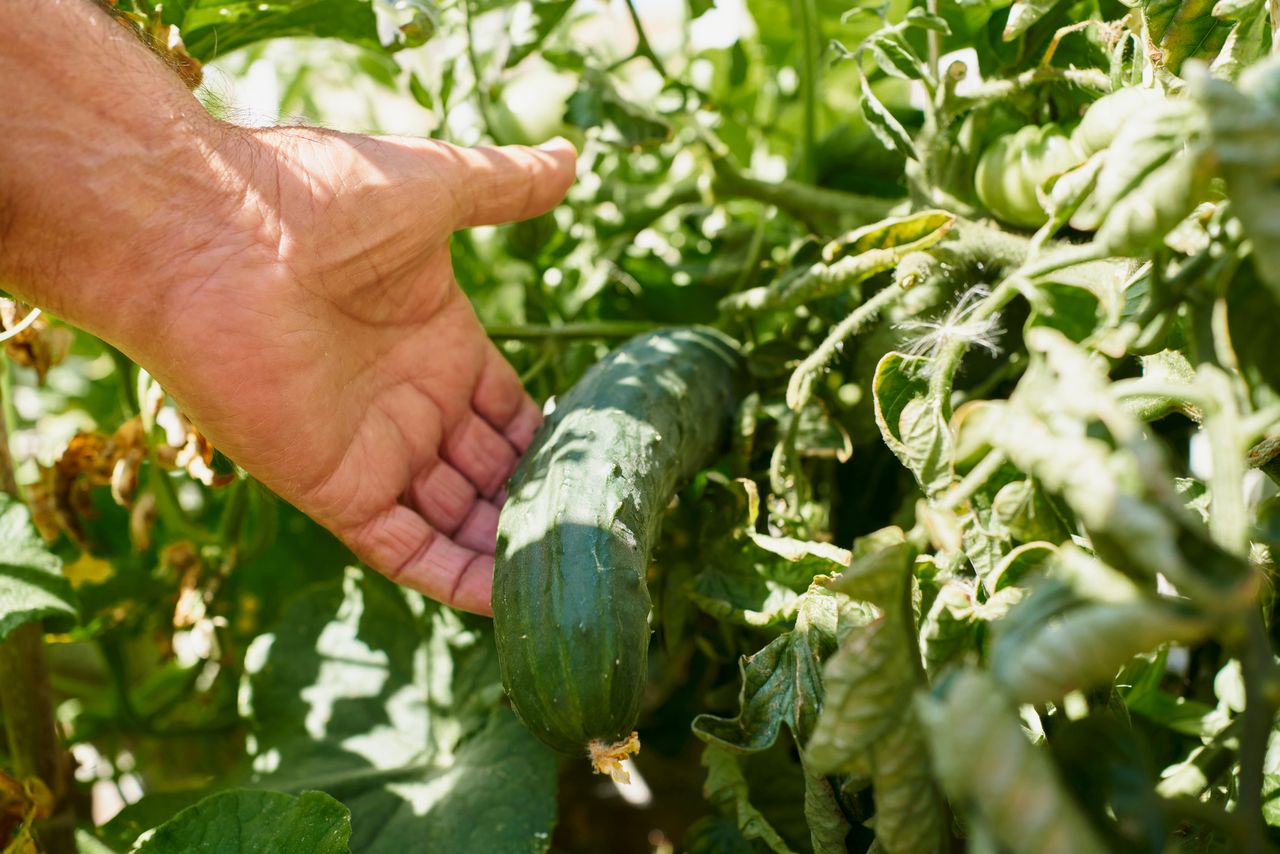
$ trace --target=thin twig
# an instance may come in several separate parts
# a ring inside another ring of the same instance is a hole
[[[492,340],[532,340],[555,339],[561,340],[625,338],[657,329],[659,325],[646,322],[616,321],[590,321],[558,325],[532,324],[508,325],[494,325],[486,327],[486,332]]]
[[[665,80],[668,76],[664,65],[653,49],[642,23],[637,9],[633,0],[626,0],[626,6],[633,23],[636,32],[637,44],[634,55],[647,59]]]
[[[24,623],[11,631],[0,645],[0,700],[10,759],[17,779],[40,778],[54,795],[56,806],[55,816],[36,831],[43,848],[50,854],[68,854],[75,851],[73,803],[65,795],[64,759],[56,728],[41,624],[38,619]],[[0,406],[6,413],[0,420],[0,487],[13,500],[21,500],[14,475],[9,443],[10,426],[7,407]],[[9,391],[10,364],[5,360],[0,366],[5,376],[4,390]]]

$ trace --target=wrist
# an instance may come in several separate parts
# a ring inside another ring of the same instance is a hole
[[[50,38],[22,38],[25,20],[0,3],[0,24],[19,31],[0,52],[0,78],[15,82],[5,95],[11,102],[0,116],[0,287],[130,351],[148,346],[163,322],[172,285],[199,276],[209,245],[221,239],[244,199],[230,165],[238,161],[244,131],[213,119],[179,81],[127,31],[89,4],[71,3],[51,7]],[[67,56],[94,57],[88,64],[69,63]]]

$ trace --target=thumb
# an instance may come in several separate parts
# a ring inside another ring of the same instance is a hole
[[[523,220],[547,212],[563,199],[575,177],[576,151],[570,142],[562,138],[556,138],[537,147],[517,146],[454,148],[457,165],[453,172],[453,195],[457,203],[454,225],[455,229]]]

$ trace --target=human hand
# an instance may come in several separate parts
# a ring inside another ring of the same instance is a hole
[[[224,147],[225,188],[241,193],[236,207],[184,262],[178,284],[165,289],[154,335],[128,349],[152,372],[212,443],[281,496],[334,532],[374,569],[433,598],[472,612],[489,613],[493,555],[503,485],[540,421],[540,411],[484,331],[453,275],[447,242],[457,228],[522,219],[545,212],[560,201],[574,177],[575,152],[567,142],[544,146],[466,149],[428,140],[363,137],[288,127],[251,133]]]

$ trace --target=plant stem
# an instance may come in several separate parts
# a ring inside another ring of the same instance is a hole
[[[672,185],[665,185],[645,195],[640,204],[634,207],[624,207],[620,232],[633,234],[642,230],[667,213],[683,205],[700,202],[703,198],[696,179],[688,179]]]
[[[494,325],[485,327],[489,337],[494,340],[593,339],[626,338],[656,329],[659,325],[646,322],[618,321],[590,321],[551,326],[540,324],[506,325]]]
[[[981,301],[967,317],[969,321],[976,323],[986,320],[1004,309],[1020,291],[1020,288],[1043,276],[1074,265],[1099,260],[1099,251],[1091,245],[1069,247],[1027,262],[1006,276],[988,296]],[[971,343],[967,338],[959,337],[947,342],[937,355],[930,383],[930,396],[940,402],[944,417],[950,417],[951,409],[950,398],[956,372]]]
[[[927,59],[928,66],[932,79],[940,85],[941,81],[940,59],[941,53],[941,38],[939,33],[932,29],[926,31]],[[939,0],[926,0],[926,11],[933,16],[939,16]]]
[[[738,293],[745,289],[750,283],[759,266],[764,246],[764,239],[767,221],[774,215],[773,209],[767,206],[762,206],[762,210],[754,228],[747,255],[747,261],[729,289],[730,294]]]
[[[12,630],[0,646],[0,706],[4,711],[4,722],[14,774],[17,779],[40,778],[55,796],[55,815],[36,830],[43,849],[52,854],[75,851],[71,799],[65,798],[62,754],[54,722],[51,692],[42,631],[39,621],[29,621]]]
[[[948,106],[948,115],[958,115],[979,105],[1009,98],[1024,89],[1049,82],[1067,82],[1102,93],[1108,92],[1112,89],[1109,75],[1094,69],[1083,69],[1050,67],[1029,69],[1012,78],[992,80],[983,84],[965,95],[955,97]]]
[[[251,486],[248,476],[238,478],[233,482],[219,522],[218,538],[225,549],[237,549],[246,513],[248,498],[248,492]]]
[[[105,345],[113,362],[117,379],[117,387],[123,418],[127,420],[139,413],[139,402],[137,398],[137,385],[132,376],[133,362],[116,348],[109,345]]]
[[[894,284],[890,284],[865,301],[843,320],[835,326],[817,348],[797,367],[789,381],[786,396],[789,408],[798,413],[808,401],[811,395],[813,380],[837,352],[848,338],[856,334],[868,323],[905,294],[906,290]]]
[[[210,544],[217,541],[212,533],[193,521],[181,506],[172,483],[167,474],[156,461],[153,453],[151,459],[152,466],[149,481],[156,498],[156,506],[159,518],[174,532],[199,544]]]
[[[794,181],[765,182],[742,174],[723,157],[715,156],[712,162],[716,173],[712,192],[719,198],[747,198],[773,205],[817,232],[837,233],[846,222],[855,225],[866,225],[886,217],[898,201],[811,186]]]
[[[41,624],[37,621],[29,621],[12,630],[0,645],[0,701],[10,756],[16,777],[21,780],[35,776],[45,783],[55,800],[55,815],[36,830],[41,845],[50,854],[75,852],[73,804],[65,795],[62,753],[53,715],[53,706]],[[5,417],[0,418],[0,488],[15,500],[20,500],[9,447],[10,417],[7,393],[4,402]],[[6,361],[3,366],[5,378],[4,391],[8,392],[10,364]]]
[[[800,164],[796,176],[802,183],[811,184],[815,181],[816,162],[818,63],[819,37],[817,15],[814,0],[793,0],[793,15],[797,23],[800,45],[799,73],[803,112],[803,135]]]
[[[473,17],[472,0],[463,0],[468,61],[471,67],[474,91],[477,105],[486,132],[490,137],[494,137],[488,93],[484,91],[481,78],[481,72],[475,47],[472,21]]]
[[[996,474],[1007,459],[1004,453],[998,450],[990,450],[982,460],[969,471],[960,482],[951,487],[936,503],[937,508],[943,510],[956,510],[966,502],[988,481]]]
[[[1267,827],[1262,811],[1263,801],[1264,764],[1270,735],[1276,717],[1275,688],[1278,678],[1267,630],[1260,613],[1255,607],[1245,617],[1245,640],[1239,655],[1244,678],[1246,702],[1240,739],[1240,767],[1238,779],[1238,803],[1236,811],[1245,827],[1246,841],[1244,848],[1247,854],[1259,854],[1268,850]]]
[[[643,26],[637,9],[633,0],[626,0],[626,6],[633,23],[636,33],[637,43],[634,54],[648,60],[664,79],[669,76],[662,62],[654,51]]]

